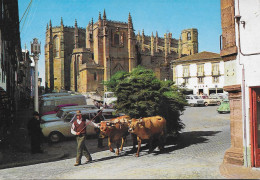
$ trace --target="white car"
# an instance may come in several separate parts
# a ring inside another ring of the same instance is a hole
[[[60,120],[64,120],[65,119],[69,112],[78,110],[99,109],[96,106],[92,105],[80,105],[78,106],[73,106],[63,107],[55,114],[51,114],[42,116],[41,119],[41,123],[46,123]]]
[[[50,142],[58,142],[63,139],[61,138],[68,137],[72,137],[75,135],[71,134],[71,128],[73,120],[75,120],[76,116],[76,110],[72,111],[69,111],[65,117],[63,119],[51,122],[41,124],[42,132],[44,136],[48,138]],[[91,120],[97,115],[98,111],[101,111],[98,109],[94,109],[90,110],[81,110],[82,118]],[[102,110],[102,115],[103,119],[101,120],[108,120],[119,116],[117,115],[113,115],[115,111],[114,109],[106,109]],[[86,129],[86,134],[89,135],[95,135],[96,133],[95,128],[89,125]],[[95,119],[92,121],[95,122]]]
[[[195,95],[186,95],[186,99],[189,105],[193,107],[196,106],[204,106],[205,101],[200,97]]]

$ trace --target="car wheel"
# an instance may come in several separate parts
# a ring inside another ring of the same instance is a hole
[[[192,104],[189,105],[192,107],[194,107],[196,105],[192,103]]]
[[[208,103],[206,102],[203,104],[206,106],[208,106]]]
[[[221,103],[219,100],[217,103],[218,107]]]
[[[60,132],[52,132],[49,136],[49,141],[52,143],[56,143],[62,140],[63,136]]]

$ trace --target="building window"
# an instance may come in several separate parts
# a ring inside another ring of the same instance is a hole
[[[197,76],[200,77],[204,76],[204,64],[198,64],[197,67]]]
[[[114,34],[114,44],[115,46],[119,46],[119,34],[115,33],[117,34]]]
[[[198,77],[198,84],[203,84],[204,82],[204,78],[202,77]]]
[[[183,66],[183,77],[189,77],[189,66]]]
[[[219,77],[217,76],[213,77],[212,78],[212,82],[215,83],[219,83]]]
[[[54,52],[54,57],[59,57],[59,39],[56,35],[54,38],[54,43],[53,48],[54,46],[54,51],[53,54]]]
[[[191,32],[188,32],[187,35],[187,39],[188,41],[191,40]]]
[[[219,70],[219,63],[213,63],[212,66],[212,75],[215,76],[219,76],[220,75]]]

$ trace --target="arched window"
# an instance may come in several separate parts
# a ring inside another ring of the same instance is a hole
[[[59,42],[59,37],[55,36],[54,39],[54,45],[53,43],[54,51],[54,57],[59,57],[59,47],[60,49]]]
[[[189,31],[187,34],[187,40],[191,40],[191,33]]]

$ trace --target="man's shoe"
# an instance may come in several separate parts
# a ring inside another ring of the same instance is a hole
[[[92,158],[89,159],[85,161],[87,162],[85,162],[86,164],[91,162],[92,160]]]
[[[73,165],[76,166],[82,165],[81,164],[81,162],[77,162]]]

